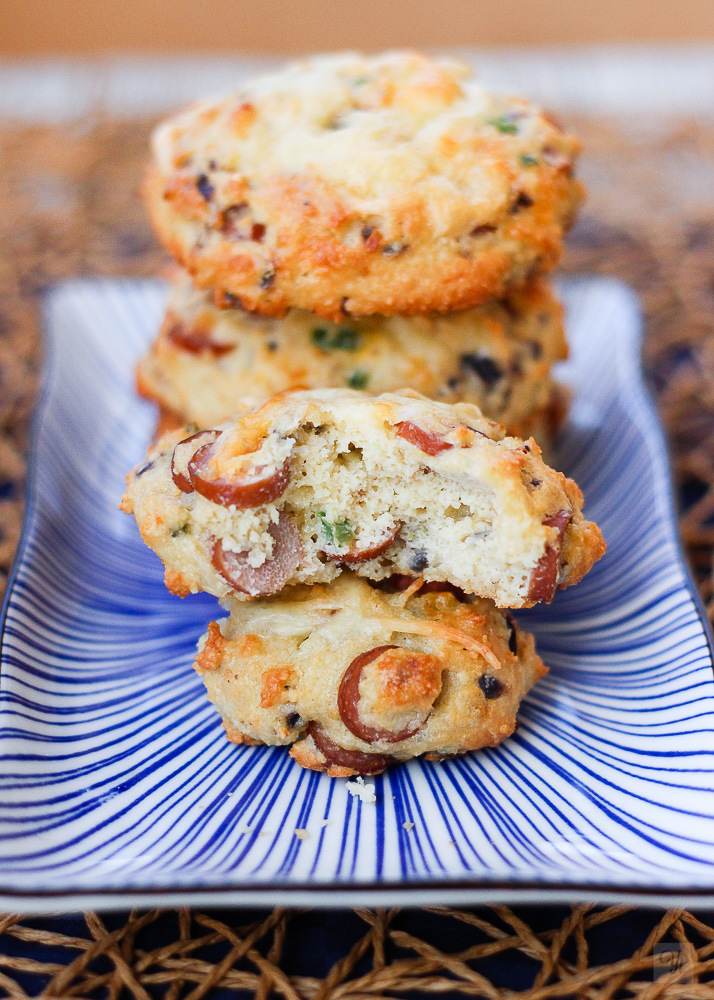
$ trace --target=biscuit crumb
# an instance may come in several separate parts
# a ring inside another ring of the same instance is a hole
[[[415,824],[413,822],[409,821],[405,821],[402,825],[405,830],[409,831],[413,829]]]
[[[248,825],[244,825],[239,831],[239,833],[243,834],[247,834],[252,832],[252,827]]]
[[[362,802],[371,804],[376,803],[376,793],[374,784],[366,784],[362,776],[359,774],[355,780],[347,781],[345,786],[350,794],[359,798]]]
[[[320,825],[323,828],[327,827],[329,825],[329,821],[325,819],[326,820],[322,820]]]
[[[301,828],[295,828],[294,833],[297,838],[301,840],[306,840],[309,836],[307,829]]]

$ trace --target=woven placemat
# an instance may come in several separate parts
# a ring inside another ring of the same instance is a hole
[[[54,922],[0,915],[0,996],[79,996],[196,998],[245,991],[265,1000],[271,991],[289,998],[358,1000],[399,995],[445,994],[523,1000],[570,997],[604,1000],[636,996],[641,1000],[714,998],[714,925],[680,910],[652,913],[619,907],[537,911],[490,907],[466,912],[454,910],[404,911],[358,911],[319,922],[318,915],[280,910],[254,915],[156,911],[100,917],[94,913]],[[712,610],[712,548],[714,544],[714,123],[653,120],[569,120],[586,142],[582,171],[590,192],[589,202],[569,241],[563,270],[614,275],[631,284],[641,296],[646,320],[645,360],[670,440],[675,474],[683,504],[682,533],[701,594]],[[95,120],[76,125],[6,128],[0,132],[0,588],[4,586],[20,532],[25,458],[42,354],[37,305],[43,291],[57,279],[80,275],[156,275],[167,263],[149,233],[138,190],[151,122]],[[337,961],[324,968],[301,937],[310,920],[340,935]],[[500,957],[514,974],[502,985],[504,964],[492,965]]]

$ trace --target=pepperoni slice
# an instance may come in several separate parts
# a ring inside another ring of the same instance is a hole
[[[200,431],[180,441],[174,448],[171,463],[171,473],[173,481],[180,491],[188,494],[194,492],[194,488],[188,476],[181,472],[177,467],[177,449],[182,448],[192,442],[197,442],[192,450],[193,455],[199,447],[198,441],[202,438],[201,445],[212,444],[221,433],[216,430],[210,430],[208,431]]]
[[[450,593],[461,603],[465,603],[469,600],[467,593],[457,586],[445,581],[431,581],[424,584],[419,590],[416,596],[432,592],[446,592]]]
[[[387,536],[381,541],[371,546],[360,549],[356,548],[349,550],[345,553],[339,553],[326,550],[324,552],[325,557],[330,561],[352,565],[360,564],[371,560],[381,555],[389,548],[400,532],[402,526],[399,521]]]
[[[193,354],[208,353],[215,357],[220,357],[234,350],[234,345],[224,343],[216,341],[212,338],[210,332],[188,328],[179,321],[171,325],[166,332],[167,339],[184,351]]]
[[[427,431],[410,421],[404,421],[397,424],[397,434],[430,456],[434,456],[446,450],[453,448],[452,444],[444,440],[444,438],[436,433]]]
[[[376,774],[384,770],[394,759],[387,755],[348,750],[337,745],[328,737],[317,723],[311,722],[307,732],[312,738],[315,745],[325,758],[328,764],[348,768],[360,774]]]
[[[271,524],[268,530],[274,541],[272,558],[256,568],[248,564],[248,553],[236,553],[224,548],[220,539],[214,540],[212,555],[212,564],[219,574],[235,589],[251,596],[266,596],[279,592],[300,565],[302,549],[298,530],[285,514],[281,512],[278,524]]]
[[[565,531],[572,517],[572,511],[566,510],[561,510],[546,519],[542,522],[545,526],[557,528],[558,534],[555,542],[547,546],[531,574],[528,594],[528,598],[535,601],[550,603],[554,596],[557,588],[560,560]]]
[[[239,509],[253,508],[271,502],[281,496],[287,487],[290,479],[289,464],[288,460],[276,471],[267,471],[265,466],[250,467],[234,479],[211,479],[206,474],[206,469],[212,453],[213,443],[209,443],[196,451],[188,466],[188,474],[194,490],[214,503],[226,506],[234,506]]]
[[[418,578],[403,574],[394,574],[377,581],[367,580],[368,584],[375,589],[388,593],[396,593],[406,590]]]
[[[367,581],[374,588],[389,593],[397,593],[405,590],[414,583],[417,577],[403,574],[394,574],[379,581]],[[427,593],[436,592],[450,592],[460,603],[467,603],[469,598],[468,594],[460,588],[446,581],[433,581],[423,583],[415,595],[420,596]]]
[[[370,727],[363,723],[359,714],[359,686],[363,669],[388,650],[400,648],[394,645],[384,645],[359,654],[348,667],[342,679],[338,693],[338,709],[345,726],[358,738],[370,744],[379,741],[391,743],[401,742],[413,735],[421,728],[426,720],[408,726],[398,732]]]

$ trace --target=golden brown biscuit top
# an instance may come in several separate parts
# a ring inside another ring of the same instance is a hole
[[[156,129],[150,200],[157,228],[171,249],[190,266],[200,284],[222,286],[257,311],[278,314],[288,306],[308,307],[326,316],[339,316],[341,295],[353,314],[419,312],[478,304],[500,290],[512,266],[512,280],[521,280],[537,266],[549,266],[556,257],[559,240],[579,198],[579,187],[570,177],[580,143],[560,130],[538,107],[523,99],[492,94],[475,80],[466,65],[452,60],[433,60],[416,53],[392,52],[370,58],[351,53],[317,57],[256,80],[230,95],[198,103]],[[425,246],[452,261],[443,276],[455,287],[419,293],[410,263]],[[405,287],[391,292],[382,279],[401,273]],[[341,294],[325,280],[332,271],[340,275]],[[399,265],[382,277],[382,265],[401,257]],[[483,260],[479,268],[464,264],[474,254]],[[518,246],[529,247],[520,261]]]
[[[156,129],[153,149],[160,171],[166,175],[184,167],[210,171],[215,192],[237,199],[241,187],[249,188],[253,179],[285,176],[318,178],[346,195],[377,211],[387,198],[404,227],[418,191],[423,202],[431,204],[431,223],[435,235],[452,235],[453,226],[488,224],[494,211],[504,206],[521,180],[527,189],[539,165],[529,153],[534,145],[546,150],[544,165],[562,155],[572,159],[580,147],[576,139],[561,132],[535,106],[522,99],[491,94],[471,77],[467,65],[451,60],[431,60],[415,53],[392,52],[370,59],[354,54],[329,55],[296,64],[257,80],[227,97],[200,102]],[[483,215],[474,214],[474,204],[483,206]]]

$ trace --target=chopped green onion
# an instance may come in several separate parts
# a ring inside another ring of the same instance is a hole
[[[326,538],[329,543],[334,543],[334,535],[332,525],[327,519],[324,511],[316,511],[317,515],[320,520],[322,528]]]
[[[536,157],[530,154],[522,154],[520,157],[520,162],[523,167],[529,167],[537,165],[539,161]]]
[[[353,540],[354,536],[354,530],[350,521],[346,519],[332,523],[327,518],[324,511],[316,511],[317,515],[320,520],[323,532],[328,543],[335,544],[339,547],[347,544]]]
[[[369,374],[363,370],[357,369],[352,372],[348,379],[348,386],[353,389],[357,390],[361,390],[367,387],[369,380]]]
[[[352,541],[354,537],[354,530],[349,520],[343,520],[334,523],[334,537],[339,547],[345,545]]]
[[[502,133],[507,134],[514,135],[518,134],[518,125],[507,117],[506,115],[502,115],[494,119],[489,120],[488,124],[492,125]]]
[[[359,334],[354,330],[348,327],[340,327],[333,337],[331,346],[337,349],[353,352],[357,349],[359,340]]]
[[[327,329],[322,327],[313,328],[311,336],[313,344],[318,347],[325,349],[329,349],[329,333]]]
[[[338,328],[331,337],[328,328],[320,327],[312,329],[311,339],[314,345],[322,350],[338,349],[353,352],[359,347],[359,333],[351,328],[344,326]]]

